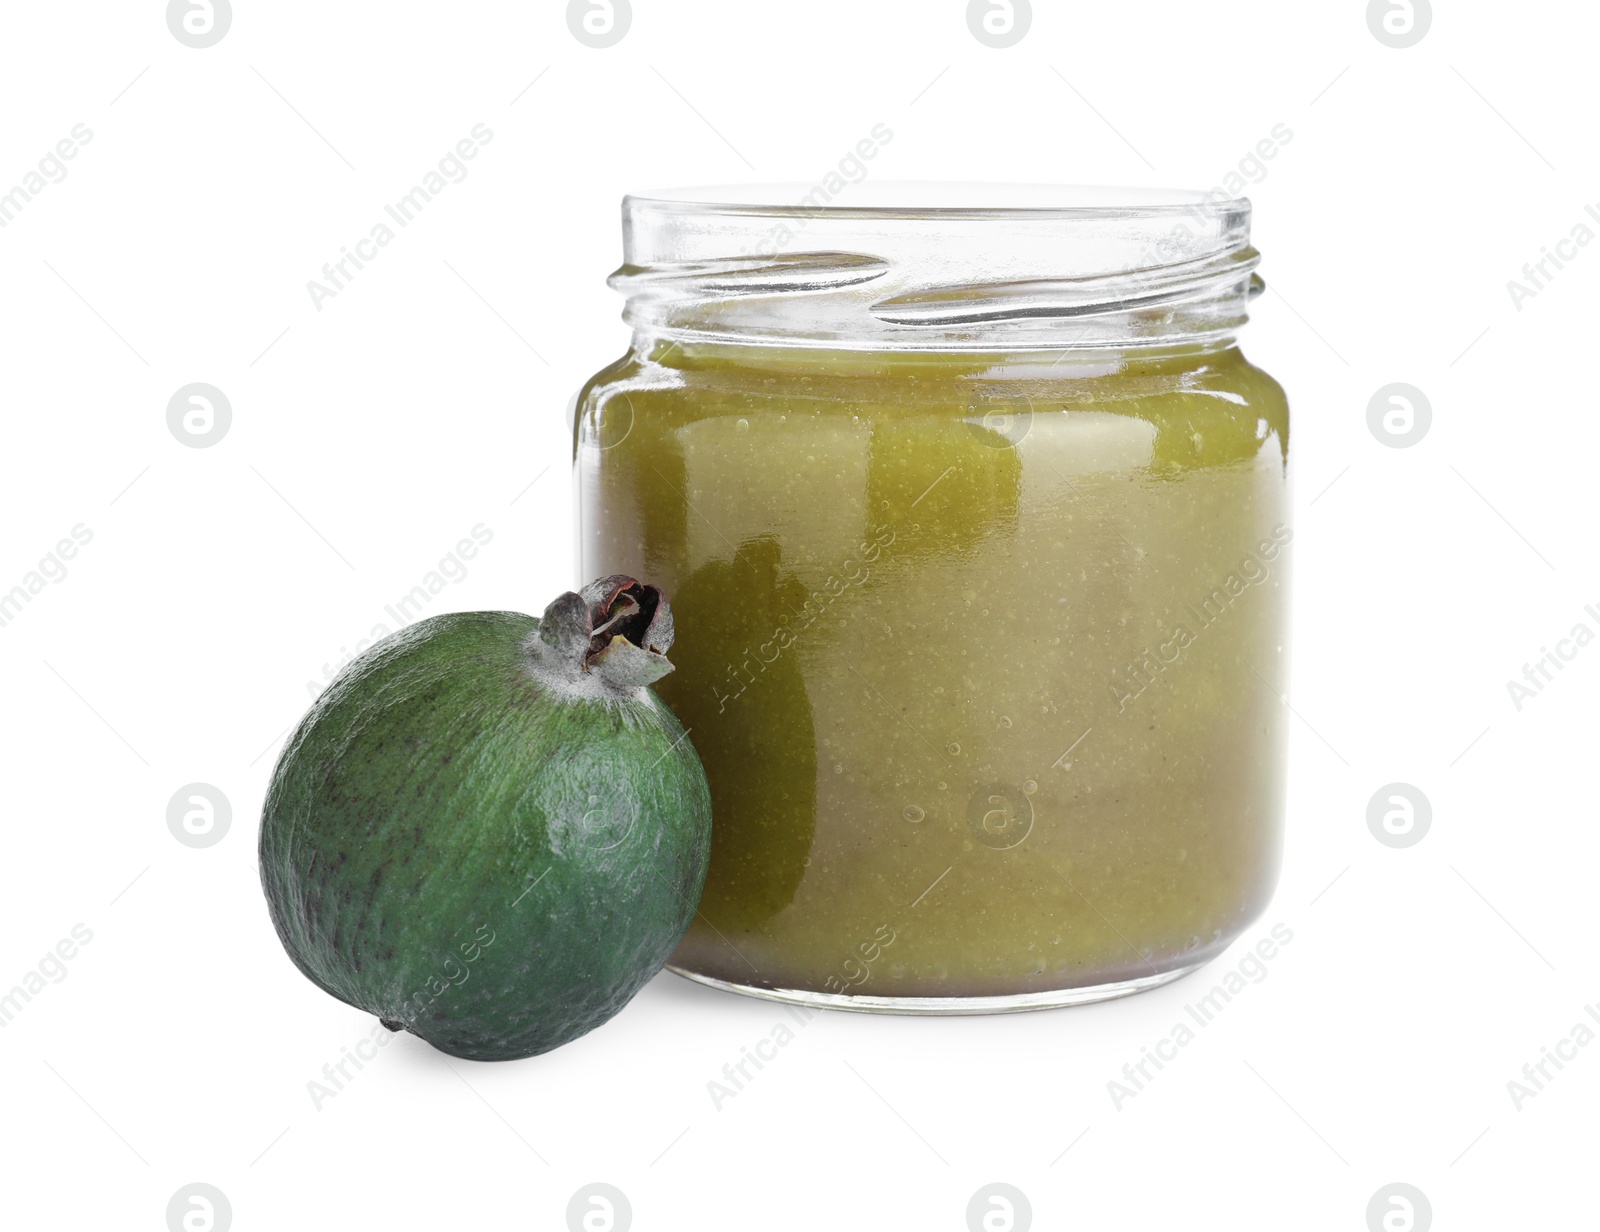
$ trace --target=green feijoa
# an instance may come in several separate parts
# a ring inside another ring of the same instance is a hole
[[[290,738],[273,772],[259,836],[261,875],[274,926],[296,966],[325,991],[456,1056],[482,1060],[516,1059],[548,1051],[610,1020],[663,965],[695,914],[710,857],[710,796],[703,770],[683,728],[649,686],[672,668],[665,656],[674,636],[670,605],[661,591],[619,574],[555,599],[541,619],[509,612],[454,613],[423,620],[381,641],[349,665],[317,700]]]

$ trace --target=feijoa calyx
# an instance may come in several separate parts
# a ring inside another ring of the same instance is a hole
[[[453,613],[423,620],[381,641],[349,665],[317,700],[292,735],[276,765],[263,810],[260,870],[274,925],[292,960],[320,988],[453,1055],[480,1060],[514,1059],[548,1051],[608,1021],[661,968],[695,915],[710,856],[710,797],[702,767],[679,722],[648,686],[673,668],[664,655],[674,638],[670,605],[659,589],[616,575],[555,599],[541,619],[510,612]]]

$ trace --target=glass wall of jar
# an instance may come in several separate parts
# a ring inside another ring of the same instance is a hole
[[[863,188],[844,206],[802,200],[805,189],[659,194],[624,201],[625,263],[611,281],[626,297],[634,345],[579,394],[575,438],[582,575],[633,574],[667,590],[677,616],[676,672],[657,685],[702,757],[713,792],[713,858],[700,913],[671,965],[690,978],[756,995],[857,1009],[949,1013],[1035,1008],[1118,996],[1180,977],[1217,955],[1264,909],[1278,873],[1283,801],[1288,422],[1283,390],[1235,344],[1256,281],[1248,202],[1171,193],[1006,189]]]

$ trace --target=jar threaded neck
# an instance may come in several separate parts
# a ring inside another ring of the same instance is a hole
[[[696,190],[623,199],[625,261],[609,283],[628,297],[624,317],[636,330],[665,337],[869,350],[1019,350],[1155,346],[1230,338],[1245,323],[1247,301],[1263,287],[1254,271],[1261,257],[1249,243],[1251,204],[1246,198],[1217,201],[1197,193],[1019,187],[1008,189],[873,185],[875,204],[787,204],[783,185],[757,190]],[[904,204],[954,195],[959,205]]]

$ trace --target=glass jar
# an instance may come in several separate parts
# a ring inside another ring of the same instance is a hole
[[[625,263],[610,282],[626,295],[633,347],[579,393],[575,436],[582,576],[629,573],[666,589],[677,614],[676,671],[656,687],[689,731],[710,779],[715,817],[711,869],[698,915],[671,968],[707,984],[786,1001],[913,1013],[989,1012],[1088,1002],[1157,986],[1194,970],[1224,950],[1263,910],[1278,876],[1283,804],[1288,422],[1285,395],[1234,343],[1256,289],[1248,202],[1186,194],[1019,189],[885,188],[870,200],[860,185],[848,206],[817,206],[802,188],[631,196],[623,202]]]

